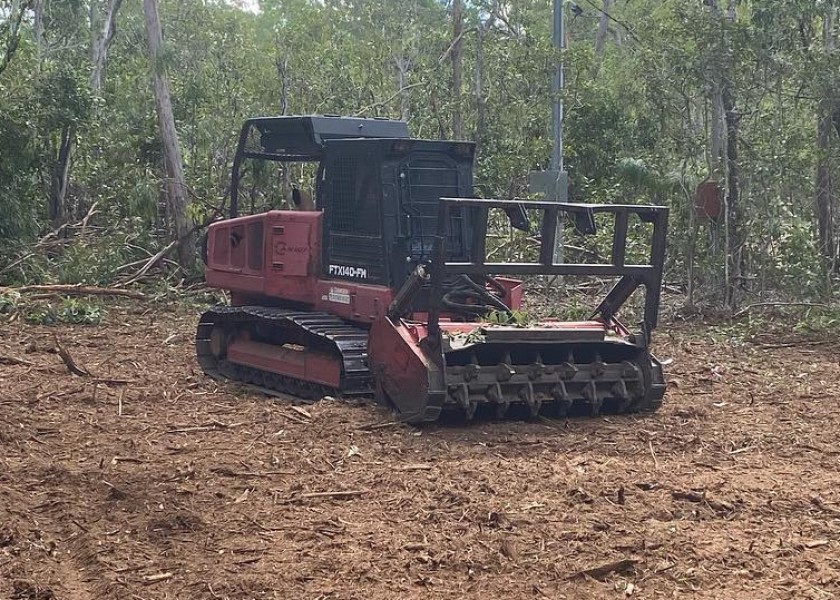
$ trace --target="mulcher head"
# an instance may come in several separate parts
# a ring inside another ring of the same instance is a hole
[[[651,332],[656,326],[664,256],[667,207],[594,205],[442,198],[429,280],[421,280],[430,289],[428,320],[424,323],[408,315],[405,309],[422,287],[417,276],[406,283],[388,317],[372,326],[369,345],[369,359],[380,399],[392,406],[404,420],[417,423],[437,420],[445,412],[455,411],[470,419],[480,414],[492,417],[520,416],[524,417],[611,414],[654,411],[661,405],[665,387],[661,366],[648,350]],[[517,327],[451,319],[447,302],[452,280],[486,277],[493,275],[590,275],[621,278],[586,322],[545,321]],[[514,206],[543,211],[540,263],[487,263],[482,238],[478,242],[471,262],[445,262],[446,227],[454,210],[477,210],[485,223],[489,208],[511,210]],[[558,215],[569,212],[575,221],[594,222],[594,213],[614,214],[613,256],[610,264],[556,264],[553,260],[553,245]],[[651,254],[647,265],[625,265],[628,218],[634,215],[653,226]],[[637,288],[645,288],[645,315],[639,331],[631,334],[615,317],[616,312]]]

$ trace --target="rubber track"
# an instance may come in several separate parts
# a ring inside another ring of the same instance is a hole
[[[369,395],[373,393],[373,380],[367,365],[368,332],[328,313],[318,312],[304,312],[279,308],[256,306],[215,306],[202,315],[196,334],[196,351],[198,362],[206,374],[220,380],[235,380],[266,393],[274,395],[285,394],[316,399],[325,394],[358,395]],[[240,323],[244,325],[260,322],[295,327],[308,338],[307,347],[329,348],[341,356],[343,364],[341,388],[337,389],[291,377],[266,372],[227,361],[218,361],[211,351],[211,334],[217,325]]]

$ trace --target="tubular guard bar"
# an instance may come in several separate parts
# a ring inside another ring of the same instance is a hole
[[[429,337],[434,339],[440,336],[439,320],[444,278],[453,274],[484,275],[612,276],[621,278],[594,311],[609,323],[618,310],[639,286],[645,285],[645,307],[642,333],[646,342],[657,323],[665,255],[668,208],[663,206],[590,204],[467,198],[440,198],[438,224],[430,266],[431,304],[428,327]],[[493,207],[507,211],[538,210],[543,212],[538,263],[486,263],[486,237],[488,214]],[[598,213],[614,214],[611,263],[555,263],[553,258],[557,222],[562,213],[573,219],[578,229],[594,232],[594,216]],[[445,261],[446,251],[447,226],[451,212],[456,209],[470,209],[478,212],[477,227],[473,237],[472,262],[449,262]],[[642,222],[654,224],[648,265],[625,264],[627,242],[628,216],[636,214]]]

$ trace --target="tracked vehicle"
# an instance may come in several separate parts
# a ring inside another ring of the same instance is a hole
[[[243,125],[233,167],[229,218],[211,224],[205,247],[206,282],[230,293],[230,305],[213,307],[201,316],[196,339],[197,361],[211,377],[240,381],[271,394],[305,397],[372,395],[409,423],[433,422],[450,410],[462,415],[522,416],[614,413],[655,411],[661,404],[665,388],[661,366],[648,349],[656,325],[664,257],[667,214],[666,207],[580,204],[473,198],[473,143],[412,139],[404,122],[369,119],[307,116],[251,119]],[[498,315],[516,315],[523,298],[523,278],[540,275],[613,277],[618,281],[585,322],[550,320],[511,325]],[[272,210],[241,216],[243,161],[310,162],[318,166],[314,184],[315,210]],[[590,264],[554,263],[553,251],[558,219],[570,219],[581,232],[594,233],[597,215],[605,215],[613,230],[611,260]],[[487,255],[488,217],[503,211],[516,228],[529,229],[540,246],[534,263],[489,262]],[[628,228],[633,222],[651,230],[645,264],[627,264]],[[638,288],[644,291],[644,315],[638,330],[632,332],[616,318],[616,313]]]

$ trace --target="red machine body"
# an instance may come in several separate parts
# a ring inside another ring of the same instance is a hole
[[[321,239],[322,213],[274,210],[265,213],[226,220],[211,224],[208,235],[205,280],[209,286],[230,291],[234,305],[256,304],[299,303],[311,310],[326,311],[352,322],[368,325],[383,318],[395,295],[393,290],[384,286],[358,284],[353,282],[323,279],[321,261]],[[521,281],[507,278],[496,278],[505,288],[504,302],[514,310],[520,310],[523,291]],[[414,313],[411,318],[422,321],[427,317],[427,313]]]
[[[321,277],[321,241],[322,213],[274,210],[261,214],[241,217],[215,223],[210,226],[208,238],[207,266],[205,276],[208,285],[230,291],[234,304],[276,304],[280,299],[289,304],[298,303],[312,310],[325,310],[349,321],[369,324],[383,316],[394,295],[390,288],[346,281],[326,280]]]
[[[445,409],[457,409],[469,418],[485,408],[500,417],[515,409],[533,417],[548,407],[554,414],[651,411],[659,407],[665,389],[660,365],[647,351],[650,331],[655,327],[663,262],[667,209],[660,207],[591,205],[475,199],[463,196],[472,188],[472,149],[471,144],[409,140],[404,124],[355,119],[285,117],[250,120],[243,129],[232,176],[231,217],[209,226],[205,256],[207,285],[230,292],[231,305],[214,307],[201,315],[196,338],[197,357],[204,371],[215,378],[239,380],[268,393],[313,398],[329,395],[373,394],[405,421],[417,423],[437,420]],[[241,159],[318,162],[316,210],[271,210],[245,216],[237,215]],[[621,277],[587,322],[544,320],[516,326],[514,316],[522,308],[523,277],[532,275]],[[592,233],[596,211],[614,216],[613,257],[608,264],[554,264],[553,244],[559,216],[567,213],[579,227]],[[505,211],[514,227],[529,230],[534,222],[525,211],[540,211],[538,263],[488,263],[486,245],[489,210]],[[654,225],[650,265],[624,264],[629,217]],[[640,285],[647,289],[643,330],[632,335],[615,317],[616,311]],[[247,146],[254,131],[260,132],[255,150]],[[496,312],[503,316],[502,321],[483,318]]]

